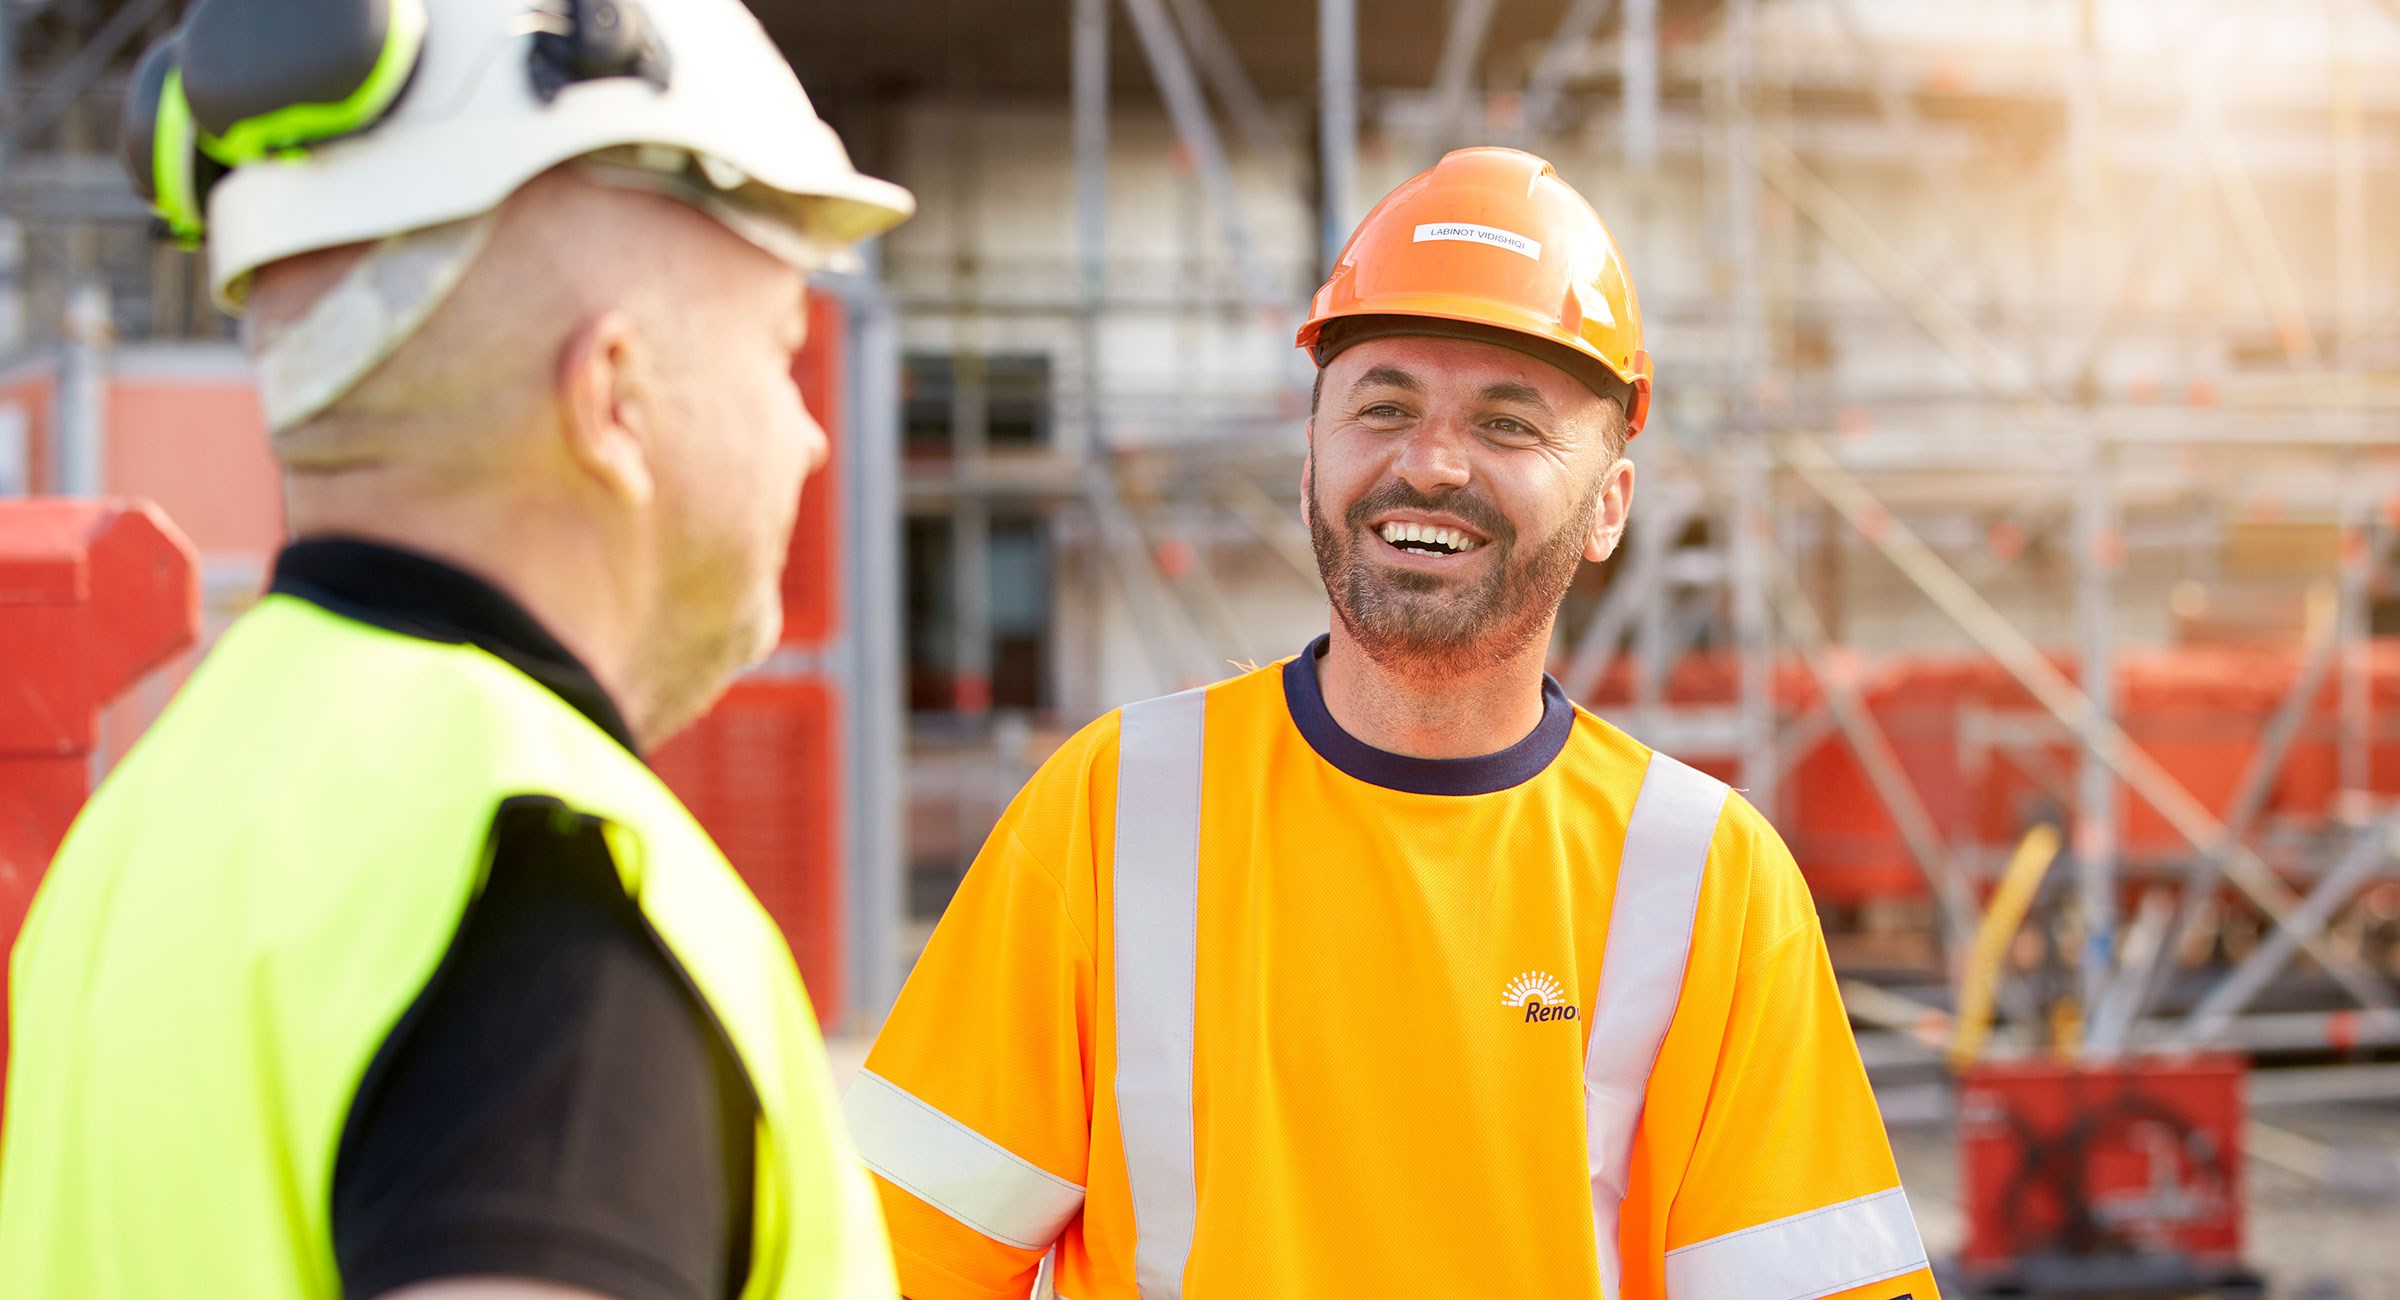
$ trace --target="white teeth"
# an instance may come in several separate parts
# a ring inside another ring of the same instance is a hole
[[[1458,529],[1402,522],[1388,522],[1378,531],[1384,540],[1396,546],[1417,542],[1441,545],[1456,553],[1464,553],[1477,548],[1481,543],[1470,538]]]

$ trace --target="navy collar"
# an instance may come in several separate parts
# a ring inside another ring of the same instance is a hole
[[[472,644],[498,657],[562,699],[638,757],[640,750],[619,708],[587,667],[514,599],[490,582],[442,561],[390,545],[333,536],[292,542],[278,555],[269,591],[305,600],[342,617],[420,639],[452,644]]]
[[[1321,758],[1355,779],[1404,793],[1459,796],[1494,794],[1524,783],[1543,773],[1563,749],[1573,728],[1574,709],[1557,681],[1545,673],[1542,687],[1543,715],[1533,731],[1507,749],[1474,758],[1428,759],[1393,754],[1363,743],[1341,728],[1324,704],[1316,666],[1329,644],[1329,636],[1320,635],[1298,656],[1286,663],[1282,676],[1288,710],[1296,727]]]

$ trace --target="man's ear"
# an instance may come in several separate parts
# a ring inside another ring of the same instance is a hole
[[[629,320],[618,312],[607,312],[592,318],[571,335],[561,350],[556,380],[560,431],[568,457],[578,468],[611,495],[636,508],[649,505],[657,485],[650,462],[655,427],[649,405],[656,391],[646,378],[640,339]]]
[[[1601,490],[1584,552],[1584,559],[1597,563],[1609,559],[1620,542],[1628,520],[1635,482],[1635,466],[1628,458],[1620,454],[1603,474]]]

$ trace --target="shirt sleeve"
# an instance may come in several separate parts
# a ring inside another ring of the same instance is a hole
[[[491,873],[436,974],[378,1051],[354,1099],[338,1153],[331,1224],[345,1294],[361,1300],[437,1278],[490,1274],[542,1279],[626,1300],[724,1300],[739,1293],[748,1271],[756,1102],[732,1048],[624,891],[597,822],[570,814],[553,799],[512,799],[496,818]]]
[[[978,1300],[1027,1294],[1043,1255],[1081,1211],[1090,1143],[1095,985],[1092,795],[1086,769],[1094,733],[1089,729],[1052,758],[1008,809],[964,879],[844,1101],[854,1139],[879,1188],[904,1295],[913,1300]]]
[[[1705,1083],[1705,1099],[1681,1178],[1665,1211],[1663,1293],[1671,1300],[1738,1295],[1763,1300],[1936,1300],[1936,1289],[1837,987],[1816,913],[1787,849],[1765,820],[1737,799],[1717,837],[1715,854],[1747,858],[1749,890],[1729,989],[1712,1060],[1677,1066],[1676,1077],[1654,1076],[1653,1086]],[[1696,970],[1690,989],[1716,982]]]

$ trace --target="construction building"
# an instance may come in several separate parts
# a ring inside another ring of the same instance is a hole
[[[1552,663],[1571,694],[1643,739],[1731,779],[1786,830],[1861,992],[1853,1015],[1903,1032],[1868,1043],[1905,1073],[1924,1015],[1947,1012],[1995,883],[2034,825],[2060,823],[2066,842],[2001,995],[2003,1052],[2051,1043],[2221,1045],[2321,1065],[2400,1049],[2400,585],[2400,5],[2388,0],[2003,0],[1965,5],[1888,0],[940,0],[884,7],[752,1],[864,168],[911,187],[921,215],[881,243],[870,274],[827,286],[845,349],[818,382],[839,396],[829,612],[751,686],[825,735],[781,750],[771,724],[704,760],[731,820],[784,794],[742,755],[842,771],[813,877],[839,915],[813,914],[851,1015],[871,1023],[1005,801],[1063,735],[1114,706],[1295,652],[1326,620],[1298,502],[1310,369],[1291,341],[1307,299],[1372,199],[1459,143],[1514,143],[1548,156],[1609,220],[1635,277],[1659,373],[1629,548],[1571,592]],[[153,495],[202,544],[215,618],[239,609],[276,540],[272,486],[230,334],[192,257],[157,243],[113,156],[130,58],[175,18],[167,0],[0,0],[0,491]],[[2392,1091],[2391,1067],[2365,1064],[2309,1085],[2332,1097]],[[792,702],[797,678],[827,681],[834,706]],[[172,680],[119,709],[128,735]]]

